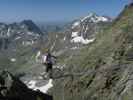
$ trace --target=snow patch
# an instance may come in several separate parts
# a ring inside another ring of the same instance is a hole
[[[108,19],[102,16],[96,16],[96,20],[95,18],[93,22],[97,22],[95,23],[100,22],[107,22],[108,20]]]
[[[63,39],[65,42],[66,38],[66,37],[64,37]]]
[[[78,32],[72,32],[72,33],[71,37],[74,38],[72,37],[77,37],[78,36]]]
[[[56,44],[56,40],[51,47],[50,50],[53,50]]]
[[[58,35],[56,33],[56,38],[58,38]]]
[[[88,27],[88,26],[88,24],[85,30],[85,32],[86,34],[89,28]]]
[[[73,43],[77,43],[88,44],[94,41],[96,39],[85,39],[81,36],[78,36],[74,38],[70,41]]]
[[[20,36],[18,37],[16,37],[15,40],[17,40],[21,38]]]
[[[28,35],[34,35],[33,32],[27,32]]]
[[[40,56],[41,55],[41,51],[38,51],[36,57],[36,58]]]
[[[75,22],[72,26],[72,29],[80,25],[80,21]]]
[[[24,41],[23,40],[22,45],[26,46],[30,46],[34,44],[34,41],[32,40],[28,40],[30,41]]]
[[[15,58],[11,58],[10,61],[12,62],[16,62],[16,59]]]
[[[10,33],[11,29],[9,27],[7,33],[8,38],[10,35]]]
[[[41,51],[38,51],[35,58],[37,63],[38,61],[39,63],[39,58],[41,55]]]
[[[42,86],[38,87],[40,86],[37,87],[36,85],[37,81],[36,80],[32,80],[29,82],[28,82],[27,86],[29,86],[27,87],[36,91],[39,90],[44,93],[47,93],[49,89],[53,87],[53,83],[52,85],[53,80],[51,79],[49,79],[48,83],[46,85]],[[25,83],[26,83],[26,82],[25,81]]]
[[[79,48],[78,47],[72,47],[71,50],[75,50]]]
[[[106,18],[102,16],[101,18],[100,16],[98,20],[100,21],[107,22],[108,20],[108,18]]]

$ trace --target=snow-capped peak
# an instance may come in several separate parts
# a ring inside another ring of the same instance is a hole
[[[72,28],[71,39],[72,37],[71,42],[73,43],[77,43],[88,44],[94,41],[95,39],[93,35],[92,36],[92,32],[96,32],[95,25],[96,24],[100,22],[108,22],[112,20],[107,17],[101,16],[96,15],[98,14],[93,13],[89,13],[88,16],[86,16],[82,18],[79,18],[81,19],[75,21],[72,25]]]
[[[87,19],[93,17],[91,16],[95,16],[95,14],[93,13],[89,13],[89,15],[84,17],[84,18],[81,19],[81,23],[82,22]]]
[[[89,15],[79,20],[82,22],[86,21],[84,20],[89,20],[89,22],[97,23],[98,22],[105,22],[109,21],[109,19],[105,17],[96,15],[95,13],[89,13]]]
[[[83,23],[85,22],[90,23],[88,22],[92,23],[105,22],[107,22],[111,20],[110,18],[104,16],[100,16],[94,13],[89,13],[88,16],[86,16],[82,18],[81,18],[73,23],[72,25],[72,29],[73,29],[78,26],[79,26]]]

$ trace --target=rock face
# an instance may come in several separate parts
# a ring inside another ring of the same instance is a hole
[[[2,71],[4,72],[1,72],[0,77],[0,100],[54,100],[51,98],[53,97],[46,94],[44,94],[38,91],[34,91],[30,89],[26,88],[28,87],[18,79],[15,77],[10,73],[6,71]]]
[[[132,100],[133,96],[133,65],[133,59],[132,55],[133,51],[133,19],[133,4],[129,4],[131,5],[126,6],[124,10],[118,17],[117,19],[113,21],[112,25],[110,25],[107,29],[102,32],[98,34],[97,34],[95,42],[94,42],[86,48],[82,49],[80,53],[74,57],[70,59],[67,63],[67,67],[65,71],[73,74],[73,77],[64,77],[61,79],[56,81],[56,84],[54,88],[54,100],[63,100],[61,99],[68,100]]]

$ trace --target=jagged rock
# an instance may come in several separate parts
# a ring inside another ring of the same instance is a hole
[[[7,71],[2,71],[0,74],[0,100],[52,100],[52,96],[45,94],[44,94],[39,91],[34,91],[30,89],[28,89],[26,85],[23,83],[17,78],[12,75],[12,74]]]

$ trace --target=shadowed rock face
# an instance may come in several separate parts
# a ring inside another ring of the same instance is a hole
[[[6,71],[2,71],[4,72],[1,72],[0,77],[0,100],[53,100],[52,96],[46,95],[48,94],[44,94],[39,91],[34,91],[30,89],[26,88],[28,87],[18,79],[16,78],[10,73]]]

